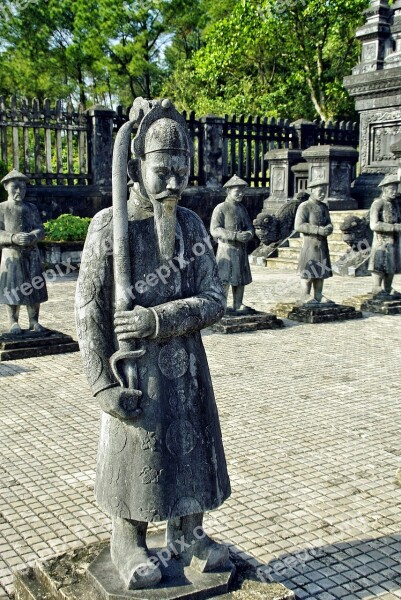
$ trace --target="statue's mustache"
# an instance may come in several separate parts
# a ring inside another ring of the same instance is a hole
[[[177,194],[167,190],[156,195],[152,197],[157,201],[161,201],[167,198],[178,199],[178,195]]]

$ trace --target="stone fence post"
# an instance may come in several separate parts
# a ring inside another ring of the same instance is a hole
[[[303,150],[315,145],[317,142],[316,136],[317,128],[316,124],[310,121],[303,119],[300,119],[290,124],[295,129],[295,133],[298,145],[298,149]]]
[[[200,185],[204,185],[207,187],[221,187],[223,182],[223,127],[225,123],[225,119],[212,115],[207,115],[200,118],[201,130],[201,167],[200,171],[201,177]]]
[[[111,186],[112,178],[113,133],[113,119],[115,115],[114,111],[99,105],[96,105],[86,111],[89,121],[88,144],[88,159],[89,167],[88,171],[91,176],[91,184],[103,187]]]

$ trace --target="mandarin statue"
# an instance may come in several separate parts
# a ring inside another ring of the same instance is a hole
[[[26,185],[29,180],[25,175],[14,169],[1,180],[7,192],[8,199],[0,204],[0,247],[1,251],[0,274],[0,303],[6,306],[9,325],[9,333],[13,335],[22,335],[22,330],[19,323],[20,305],[26,306],[29,320],[29,329],[34,332],[43,332],[44,328],[39,322],[40,304],[48,299],[45,279],[43,275],[43,268],[37,243],[45,237],[45,231],[38,211],[35,205],[24,201],[26,193]]]
[[[332,276],[332,272],[327,238],[333,231],[328,207],[323,201],[326,194],[328,182],[320,180],[313,180],[308,186],[310,190],[310,198],[299,206],[296,214],[294,227],[296,231],[302,234],[303,240],[297,271],[301,278],[303,292],[302,301],[307,304],[331,303],[332,302],[323,296],[323,287],[325,279]]]
[[[224,202],[217,205],[212,214],[210,230],[212,236],[218,243],[216,258],[220,277],[227,297],[230,286],[232,287],[233,301],[232,311],[239,314],[255,313],[253,309],[243,304],[243,299],[245,286],[252,282],[249,260],[247,252],[247,243],[254,237],[254,229],[247,211],[242,202],[248,184],[235,175],[223,186],[227,189],[227,196]]]
[[[384,294],[399,298],[401,294],[392,288],[394,275],[401,272],[401,212],[399,190],[400,179],[397,175],[389,174],[383,179],[379,185],[382,189],[381,197],[373,201],[370,211],[370,227],[373,232],[373,243],[368,268],[372,272],[373,282],[373,294]]]
[[[231,494],[216,403],[200,331],[220,319],[225,311],[225,298],[210,240],[199,216],[177,204],[188,183],[192,146],[184,119],[168,100],[152,101],[137,98],[131,110],[130,119],[119,131],[113,157],[113,208],[100,211],[92,220],[84,249],[76,296],[76,315],[79,341],[84,367],[90,386],[102,409],[95,492],[98,505],[112,518],[111,560],[126,588],[141,589],[162,585],[162,571],[149,553],[147,532],[148,524],[167,521],[166,544],[182,540],[179,555],[186,565],[203,572],[219,569],[228,561],[228,548],[209,539],[203,529],[203,514],[220,506]],[[128,164],[129,142],[134,125],[139,126],[132,146],[133,159]],[[129,198],[127,203],[127,165],[131,179]]]

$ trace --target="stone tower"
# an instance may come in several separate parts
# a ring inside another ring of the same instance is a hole
[[[356,31],[356,36],[362,43],[361,61],[353,70],[352,74],[344,79],[344,86],[355,99],[357,110],[360,114],[360,174],[356,180],[352,196],[357,199],[360,208],[369,207],[375,197],[381,195],[377,185],[385,174],[398,171],[398,162],[390,149],[394,144],[401,141],[401,0],[396,0],[390,8],[388,0],[372,0],[369,7],[364,13],[366,17],[366,23]]]

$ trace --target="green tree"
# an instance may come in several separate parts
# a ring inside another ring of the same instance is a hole
[[[207,28],[204,38],[204,44],[189,60],[181,59],[164,87],[164,93],[174,98],[183,109],[195,109],[198,113],[213,112],[220,114],[235,112],[266,114],[296,118],[300,117],[311,118],[318,116],[326,121],[338,115],[344,116],[353,114],[353,105],[342,85],[342,79],[357,62],[359,49],[354,37],[356,28],[363,20],[363,10],[369,4],[369,0],[332,0],[326,3],[319,0],[239,0],[230,14]]]

